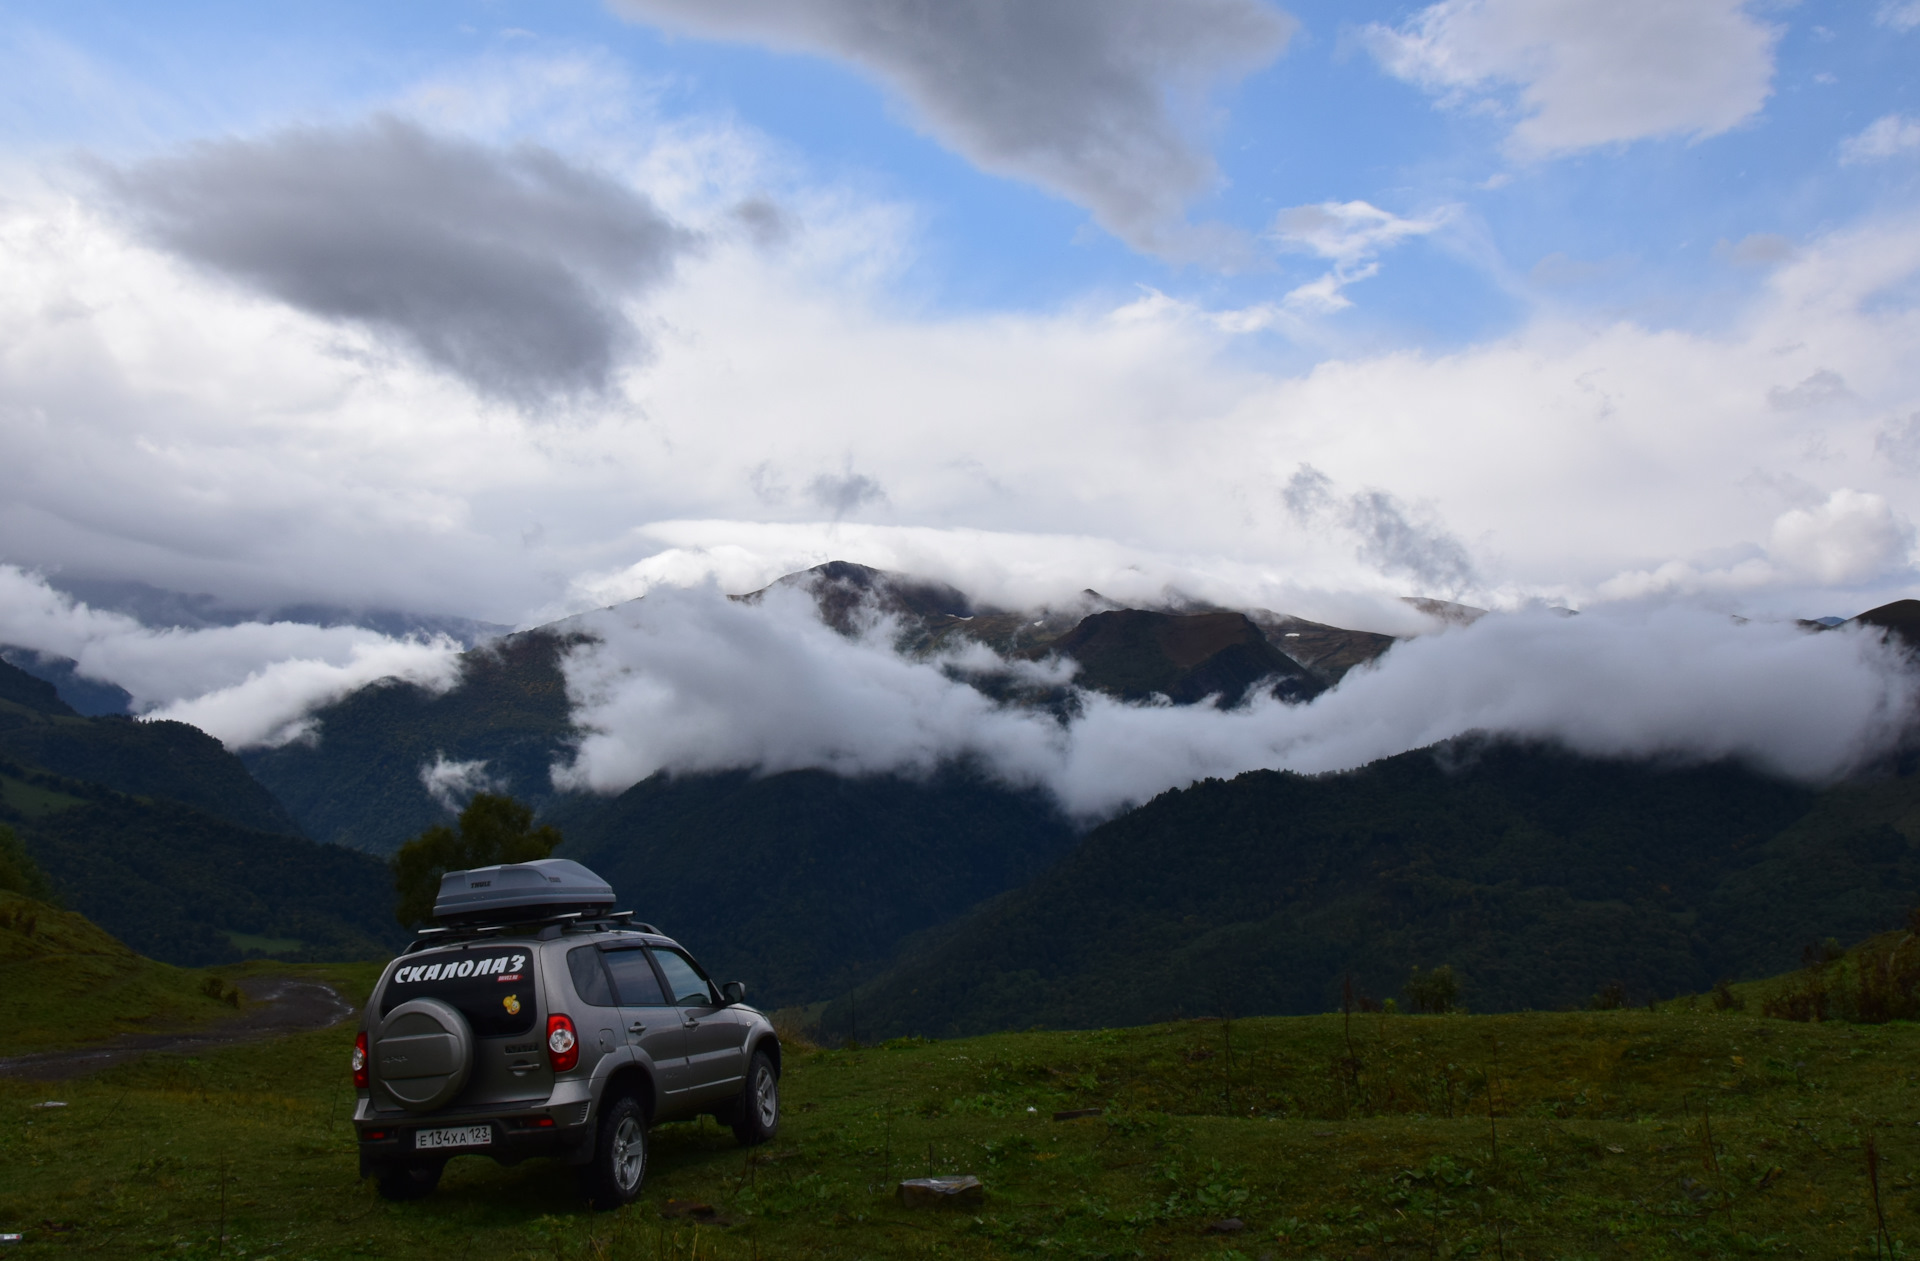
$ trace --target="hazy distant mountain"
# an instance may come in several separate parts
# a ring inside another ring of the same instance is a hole
[[[78,673],[76,662],[66,657],[13,647],[0,647],[0,660],[52,685],[62,703],[81,716],[129,715],[132,711],[132,695],[118,685],[86,678]]]
[[[270,603],[235,602],[208,594],[180,592],[128,579],[95,579],[55,574],[47,580],[51,586],[96,609],[125,614],[152,628],[179,627],[193,629],[232,626],[248,622],[291,621],[327,627],[356,626],[399,637],[414,635],[447,635],[468,647],[510,631],[512,627],[459,616],[428,614],[385,608],[336,605],[316,602]]]

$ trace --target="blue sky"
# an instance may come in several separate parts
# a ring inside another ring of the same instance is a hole
[[[1360,199],[1402,216],[1448,207],[1460,220],[1450,238],[1401,246],[1342,323],[1353,336],[1438,345],[1485,336],[1523,319],[1532,301],[1566,302],[1599,310],[1646,309],[1667,320],[1711,320],[1730,292],[1753,281],[1726,260],[1724,245],[1760,233],[1802,238],[1914,197],[1914,163],[1838,164],[1839,145],[1884,114],[1913,112],[1914,44],[1863,4],[1749,6],[1779,36],[1765,105],[1726,132],[1704,139],[1684,133],[1607,144],[1549,161],[1514,161],[1501,147],[1515,120],[1495,95],[1467,108],[1436,108],[1434,94],[1392,76],[1366,48],[1366,27],[1406,23],[1418,5],[1293,4],[1299,28],[1283,54],[1239,81],[1218,86],[1185,123],[1219,163],[1218,189],[1191,201],[1192,218],[1225,222],[1256,240],[1287,206]],[[31,70],[7,89],[6,136],[15,153],[53,156],[80,149],[128,157],[212,136],[350,116],[389,104],[422,79],[491,59],[590,52],[610,58],[655,96],[662,113],[735,117],[784,150],[814,178],[910,204],[923,219],[922,253],[901,286],[904,300],[954,308],[1042,307],[1139,284],[1231,305],[1271,299],[1318,274],[1314,259],[1256,246],[1256,257],[1230,271],[1151,257],[1092,227],[1086,210],[1038,186],[983,172],[915,127],[912,112],[855,67],[834,59],[682,34],[620,19],[600,4],[193,4],[161,10],[111,3],[15,3],[6,7],[7,40]]]
[[[1354,603],[1416,590],[1492,604],[1688,597],[1760,614],[1846,612],[1913,586],[1920,387],[1901,347],[1913,320],[1920,10],[1909,4],[1449,0],[1435,6],[1208,0],[1108,5],[735,0],[141,6],[22,0],[0,12],[0,135],[13,181],[14,374],[5,384],[15,503],[0,515],[0,561],[55,579],[136,580],[256,607],[301,600],[524,621],[674,581],[747,582],[835,550],[966,576],[1011,597],[1135,580],[1374,618]],[[552,189],[468,224],[461,201],[536,179],[533,149],[596,185],[594,215],[636,215],[682,245],[608,255],[512,214],[555,214]],[[486,185],[422,206],[395,167],[431,151]],[[513,291],[479,261],[502,242],[553,319],[479,309]],[[365,279],[444,234],[459,247],[392,294]],[[385,197],[406,201],[412,243],[378,240]],[[56,459],[36,423],[58,427],[84,455]],[[1311,512],[1288,487],[1330,486]]]

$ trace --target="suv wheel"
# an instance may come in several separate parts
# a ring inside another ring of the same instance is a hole
[[[388,1166],[378,1174],[377,1187],[380,1196],[391,1201],[403,1201],[423,1198],[434,1192],[445,1166],[440,1161],[421,1164],[404,1164]]]
[[[591,1207],[600,1210],[617,1209],[637,1198],[645,1178],[648,1156],[648,1137],[645,1116],[637,1100],[630,1096],[622,1096],[609,1102],[602,1113],[592,1159],[582,1171],[582,1181]]]
[[[779,1119],[779,1095],[778,1078],[771,1059],[763,1050],[753,1055],[746,1078],[742,1096],[733,1107],[732,1128],[741,1145],[751,1146],[767,1142],[776,1135]]]

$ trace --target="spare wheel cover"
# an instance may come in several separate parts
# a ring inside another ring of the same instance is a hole
[[[372,1065],[376,1081],[393,1100],[411,1111],[427,1111],[446,1105],[458,1095],[469,1077],[474,1057],[474,1037],[466,1018],[451,1004],[436,998],[417,998],[395,1007],[381,1023],[373,1041]]]

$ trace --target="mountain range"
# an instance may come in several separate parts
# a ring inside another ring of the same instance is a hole
[[[1554,748],[1468,738],[1328,777],[1262,771],[1173,791],[1092,829],[1070,824],[1047,798],[958,763],[927,776],[842,777],[817,770],[652,777],[611,798],[555,791],[547,774],[575,740],[563,661],[591,632],[577,620],[492,639],[463,653],[459,685],[440,694],[397,681],[370,685],[317,712],[317,739],[235,756],[190,726],[75,712],[70,664],[10,651],[0,669],[0,808],[68,903],[154,958],[196,964],[256,953],[309,957],[379,954],[399,940],[383,857],[448,812],[421,774],[436,762],[476,763],[567,835],[562,851],[606,874],[634,910],[685,940],[718,973],[751,981],[758,1002],[808,1006],[831,1037],[1123,1023],[1197,1014],[1314,1011],[1336,1005],[1349,978],[1364,995],[1390,997],[1413,966],[1453,965],[1471,1004],[1486,1009],[1579,1004],[1611,982],[1644,999],[1789,967],[1808,942],[1889,927],[1920,897],[1920,782],[1902,765],[1820,793],[1732,765],[1691,766],[1582,759]],[[1270,613],[1182,603],[1127,609],[1090,591],[1053,609],[986,608],[947,586],[837,562],[779,580],[808,593],[824,622],[849,635],[882,623],[902,654],[928,659],[973,639],[1009,659],[1072,658],[1077,685],[1122,699],[1232,706],[1257,690],[1306,702],[1392,648],[1393,638]],[[1068,710],[1076,693],[982,678],[976,685],[1013,703]],[[1905,637],[1920,627],[1920,602],[1901,601],[1859,619]],[[1427,601],[1423,612],[1465,622],[1479,610]]]

